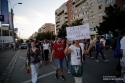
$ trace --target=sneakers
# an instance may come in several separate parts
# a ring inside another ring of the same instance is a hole
[[[104,62],[109,62],[109,60],[104,60]]]
[[[70,70],[68,70],[68,73],[70,73]]]
[[[58,74],[57,75],[56,73],[55,78],[58,79]]]
[[[60,79],[65,80],[65,77],[63,75],[59,77],[62,78]],[[57,75],[56,73],[55,78],[58,79],[58,74]]]
[[[93,58],[95,57],[90,57]]]
[[[65,76],[64,78],[63,74],[60,78],[63,80],[65,80]]]
[[[99,60],[94,60],[97,62],[99,62]]]

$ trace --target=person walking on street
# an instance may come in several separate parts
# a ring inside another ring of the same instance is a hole
[[[41,45],[39,45],[39,41],[37,40],[36,39],[35,44],[36,48],[40,51],[40,57],[42,53],[41,50],[42,52]],[[38,64],[38,68],[40,68],[41,64],[39,62]]]
[[[45,65],[49,64],[48,63],[48,59],[49,51],[49,47],[50,47],[48,42],[47,39],[45,39],[43,45],[43,51],[45,58]]]
[[[66,69],[68,72],[69,74],[70,72],[69,66],[70,62],[70,54],[66,55],[65,56]],[[62,44],[64,44],[66,48],[66,39],[63,39],[62,42]],[[70,44],[71,46],[71,43]]]
[[[87,50],[82,50],[79,44],[80,42],[80,40],[74,40],[75,43],[69,47],[69,40],[67,40],[67,43],[65,51],[65,55],[72,53],[71,54],[71,63],[72,67],[71,65],[72,68],[74,64],[74,66],[77,65],[82,66],[80,67],[77,66],[77,68],[75,68],[75,72],[78,71],[82,73],[78,76],[74,76],[73,72],[74,74],[74,72],[71,71],[72,75],[72,77],[73,75],[75,80],[75,83],[82,83],[82,78],[83,74],[82,70],[83,72],[83,69],[82,60],[83,62],[82,57],[82,51],[84,55],[87,55],[92,47],[92,46],[91,44]],[[79,68],[79,69],[78,70],[78,68]],[[82,68],[82,69],[81,70],[81,68]]]
[[[52,62],[52,58],[55,53],[55,55],[56,69],[55,78],[58,79],[58,72],[60,69],[60,78],[63,80],[65,80],[65,77],[63,75],[63,65],[64,55],[65,57],[64,53],[64,49],[65,47],[63,43],[62,45],[61,38],[58,38],[57,43],[55,43],[53,47],[51,56],[50,61],[51,62]]]
[[[36,49],[35,43],[33,40],[31,43],[31,48],[29,48],[27,55],[27,61],[31,68],[31,73],[32,83],[37,83],[38,69],[38,63],[40,62],[42,65],[42,59],[40,55],[41,52],[40,51],[37,47]]]
[[[109,60],[105,60],[104,54],[103,53],[103,49],[100,42],[100,37],[97,37],[96,46],[96,52],[97,50],[96,55],[95,59],[96,59],[95,61],[98,62],[100,61],[98,60],[97,59],[98,56],[99,54],[100,53],[104,61],[105,62],[109,62]]]

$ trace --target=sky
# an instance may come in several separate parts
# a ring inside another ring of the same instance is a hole
[[[55,24],[55,10],[59,8],[63,3],[67,1],[68,0],[7,0],[10,1],[9,4],[9,10],[12,6],[14,13],[14,27],[17,28],[18,28],[18,36],[24,39],[26,39],[30,37],[34,32],[38,32],[38,30],[43,24],[47,23],[51,23]],[[15,5],[16,3],[20,3],[19,2],[23,3],[21,5],[19,4]],[[14,5],[14,9],[13,7]],[[20,32],[20,36],[19,34]]]

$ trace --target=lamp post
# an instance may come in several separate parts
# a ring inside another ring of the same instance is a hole
[[[12,27],[12,33],[14,46],[14,51],[15,49],[15,36],[14,25],[14,21],[13,23],[14,19],[13,21],[14,14],[13,10],[15,6],[15,5],[19,4],[23,4],[21,3],[16,3],[13,7],[12,9],[11,7],[11,15]]]

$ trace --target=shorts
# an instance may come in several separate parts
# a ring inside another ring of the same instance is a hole
[[[57,69],[58,68],[59,69],[63,67],[63,59],[55,59]]]

